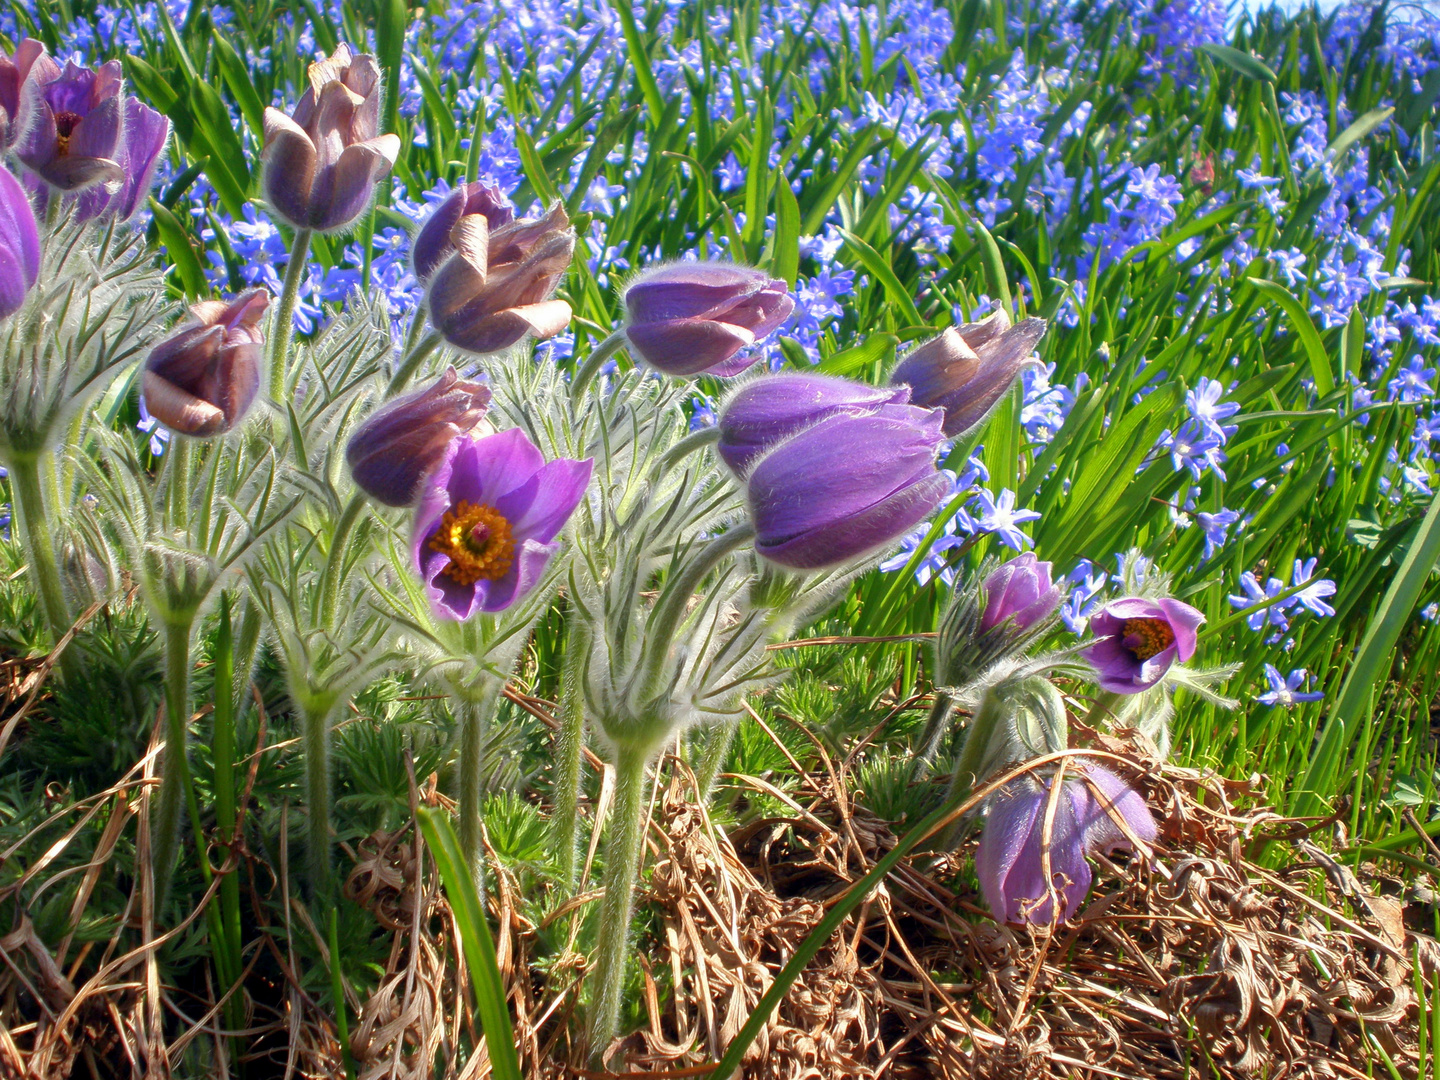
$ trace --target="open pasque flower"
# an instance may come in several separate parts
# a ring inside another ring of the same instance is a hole
[[[426,481],[417,512],[413,542],[413,556],[437,617],[465,621],[477,612],[501,612],[538,585],[548,562],[559,549],[554,540],[584,495],[594,462],[558,459],[548,463],[519,428],[484,437],[462,435],[450,442],[440,463]]]
[[[771,449],[750,472],[746,491],[756,534],[755,551],[778,565],[801,570],[813,570],[841,564],[892,543],[932,513],[951,488],[951,482],[935,468],[935,456],[941,440],[941,413],[903,405],[888,405],[871,415],[834,414]]]
[[[38,277],[40,265],[40,243],[36,219],[23,185],[9,172],[0,167],[0,320],[20,309]]]
[[[499,352],[529,337],[543,340],[559,333],[570,323],[571,310],[567,302],[552,297],[573,256],[576,239],[563,205],[557,202],[543,218],[514,220],[492,227],[488,199],[474,212],[462,213],[449,231],[447,245],[434,236],[426,239],[425,260],[448,254],[429,281],[427,295],[432,323],[449,344],[463,351],[483,355]],[[443,203],[440,211],[450,215]]]
[[[229,301],[207,301],[191,306],[196,322],[171,336],[154,349],[147,360],[142,381],[146,410],[169,429],[192,437],[211,437],[233,429],[250,409],[259,388],[263,341],[261,323],[270,299],[265,289],[252,289]]]
[[[355,484],[379,502],[396,507],[413,505],[423,480],[440,463],[450,442],[480,425],[490,402],[491,392],[485,385],[461,380],[452,366],[430,387],[394,400],[373,413],[356,430],[347,444],[346,456]]]
[[[1132,597],[1110,602],[1090,620],[1090,628],[1098,639],[1081,653],[1095,667],[1101,689],[1120,694],[1137,694],[1156,685],[1177,659],[1183,663],[1194,655],[1197,645],[1197,629],[1206,619],[1197,609],[1172,598],[1151,599]]]
[[[402,145],[395,134],[379,134],[382,93],[381,72],[373,56],[354,53],[342,42],[328,59],[311,64],[308,71],[310,85],[290,116],[272,106],[264,113],[263,191],[273,210],[295,228],[332,232],[348,227],[367,209],[374,196],[376,183],[391,169]]]
[[[945,409],[944,433],[952,439],[976,427],[1009,389],[1025,365],[1046,329],[1046,321],[1032,317],[1012,327],[1006,313],[1001,309],[983,321],[945,329],[939,336],[916,347],[901,360],[891,376],[891,385],[910,385],[914,404],[925,406]]]
[[[985,899],[998,922],[1048,924],[1057,918],[1050,884],[1061,901],[1060,920],[1072,918],[1089,891],[1093,875],[1085,856],[1098,852],[1108,853],[1133,846],[1111,814],[1118,815],[1138,839],[1152,843],[1159,830],[1142,796],[1108,769],[1091,764],[1082,766],[1086,778],[1068,778],[1057,799],[1049,843],[1050,883],[1044,876],[1044,832],[1051,780],[1039,781],[1029,774],[1012,782],[992,797],[976,858],[976,872]]]
[[[784,281],[772,279],[765,272],[746,266],[717,262],[683,262],[663,266],[640,274],[623,293],[629,321],[625,329],[631,346],[646,362],[667,375],[686,377],[707,374],[724,377],[741,373],[759,358],[754,356],[740,357],[739,352],[779,328],[795,307]]]

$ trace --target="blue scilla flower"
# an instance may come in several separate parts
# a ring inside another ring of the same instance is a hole
[[[163,456],[171,436],[171,432],[162,425],[156,418],[149,414],[142,395],[139,405],[140,419],[136,426],[139,431],[149,435],[149,447],[151,455],[158,457]]]
[[[994,534],[1005,545],[1015,551],[1021,551],[1033,546],[1033,540],[1018,527],[1022,524],[1040,519],[1041,513],[1032,510],[1015,508],[1015,492],[1008,489],[1001,490],[998,498],[982,487],[977,493],[973,502],[975,509],[974,515],[977,531]]]
[[[1227,458],[1220,448],[1223,440],[1209,433],[1200,422],[1192,419],[1186,421],[1173,433],[1167,430],[1160,436],[1158,447],[1169,454],[1176,471],[1187,469],[1196,480],[1200,479],[1207,470],[1215,472],[1222,479],[1226,479],[1221,465]]]
[[[1255,696],[1257,701],[1267,705],[1290,707],[1302,703],[1323,700],[1325,696],[1323,692],[1307,692],[1300,689],[1308,680],[1309,676],[1305,669],[1292,670],[1288,676],[1282,676],[1278,669],[1267,662],[1264,667],[1264,674],[1270,688],[1268,692]]]
[[[1335,594],[1337,590],[1336,584],[1332,580],[1314,577],[1314,570],[1318,560],[1313,557],[1306,561],[1296,559],[1293,566],[1291,587],[1305,586],[1291,598],[1292,607],[1301,607],[1320,617],[1326,617],[1335,615],[1335,609],[1326,602],[1324,598]]]
[[[1402,403],[1415,403],[1431,397],[1435,394],[1430,382],[1436,375],[1436,368],[1425,366],[1425,361],[1419,354],[1415,354],[1409,362],[1389,384],[1389,389],[1392,401],[1397,399]]]
[[[1216,380],[1201,375],[1193,389],[1186,393],[1186,407],[1191,417],[1209,435],[1223,444],[1237,429],[1236,425],[1228,425],[1221,423],[1240,412],[1240,404],[1222,400],[1226,386]]]
[[[1230,595],[1228,599],[1234,608],[1241,610],[1253,609],[1246,619],[1247,626],[1254,631],[1260,631],[1267,623],[1283,631],[1289,629],[1289,620],[1285,613],[1285,603],[1277,598],[1286,588],[1284,582],[1271,576],[1263,587],[1252,571],[1245,571],[1240,575],[1239,584],[1245,595]]]
[[[1195,516],[1204,533],[1205,541],[1202,561],[1208,560],[1228,542],[1228,529],[1240,519],[1240,515],[1235,511],[1223,508],[1215,513],[1201,511]]]

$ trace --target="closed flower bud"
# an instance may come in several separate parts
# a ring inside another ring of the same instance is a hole
[[[379,409],[359,426],[347,445],[346,456],[355,484],[382,504],[398,507],[413,505],[426,476],[441,462],[452,439],[473,430],[477,436],[488,433],[488,429],[477,431],[492,395],[486,386],[461,380],[452,366],[430,388],[400,398]]]
[[[1026,552],[995,570],[985,581],[986,606],[980,624],[982,631],[986,631],[1010,619],[1017,630],[1025,630],[1044,619],[1056,610],[1062,597],[1062,589],[1052,583],[1052,564],[1038,560],[1032,552]]]
[[[432,275],[427,294],[432,322],[447,342],[458,349],[481,355],[499,352],[528,337],[546,339],[564,331],[572,316],[568,303],[551,298],[572,259],[576,237],[562,204],[557,203],[543,218],[515,220],[492,229],[484,212],[462,215],[449,233],[454,251]]]
[[[742,477],[769,448],[829,417],[840,414],[856,416],[872,415],[887,405],[908,403],[908,388],[878,388],[850,380],[814,374],[778,374],[746,384],[731,399],[719,417],[720,439],[717,448],[720,457],[736,475]]]
[[[40,244],[37,223],[25,190],[20,181],[7,171],[0,167],[0,320],[20,309],[38,277],[40,265]]]
[[[992,797],[976,858],[976,872],[984,897],[996,920],[1010,924],[1045,924],[1074,917],[1089,890],[1093,876],[1086,855],[1130,848],[1133,843],[1110,815],[1120,816],[1131,833],[1146,843],[1154,841],[1159,831],[1142,796],[1108,769],[1092,764],[1082,766],[1086,778],[1068,778],[1057,799],[1049,844],[1050,881],[1045,880],[1045,821],[1052,779],[1038,781],[1030,774],[1014,781]],[[1062,904],[1057,914],[1053,900],[1057,894]]]
[[[400,139],[393,134],[379,134],[382,95],[381,72],[373,56],[353,53],[343,42],[329,59],[309,65],[309,86],[290,116],[275,108],[267,108],[264,115],[263,192],[273,211],[295,228],[329,232],[347,228],[371,205],[378,180],[389,172],[400,150]]]
[[[44,183],[59,192],[72,192],[99,185],[111,193],[120,190],[126,174],[119,160],[125,116],[121,62],[111,61],[94,70],[68,63],[62,73],[48,56],[35,57],[28,77],[20,92],[14,150],[21,163]]]
[[[935,469],[935,456],[942,439],[940,414],[906,405],[885,405],[869,416],[833,415],[775,447],[754,466],[747,483],[747,493],[756,534],[755,551],[778,565],[801,570],[812,570],[841,564],[893,543],[930,514],[951,490],[951,482]]]
[[[412,245],[412,265],[416,278],[423,283],[428,282],[439,268],[456,250],[451,238],[452,232],[464,217],[477,214],[483,216],[491,233],[510,223],[515,219],[514,208],[496,186],[477,181],[463,184],[438,205],[421,226]]]
[[[263,339],[259,328],[270,298],[263,288],[245,292],[230,302],[208,301],[191,306],[197,323],[182,329],[151,351],[143,375],[144,402],[149,413],[173,431],[196,437],[211,437],[233,429],[248,411],[259,389]]]
[[[941,335],[914,348],[900,362],[891,376],[892,385],[908,384],[912,391],[912,401],[919,406],[945,409],[944,433],[953,439],[977,427],[1006,392],[1020,373],[1046,329],[1045,320],[1030,318],[1013,327],[1003,309],[981,322],[947,328]]]
[[[27,37],[18,44],[12,57],[0,53],[0,152],[9,149],[19,135],[20,127],[17,121],[22,92],[39,60],[39,71],[51,79],[59,74],[59,69],[46,54],[44,44]]]
[[[1101,689],[1120,694],[1137,694],[1157,684],[1177,659],[1183,663],[1194,655],[1198,643],[1197,629],[1206,620],[1200,611],[1174,598],[1149,599],[1133,597],[1112,601],[1091,619],[1089,625],[1097,640],[1081,653],[1095,667]]]
[[[724,377],[741,373],[759,358],[739,353],[779,328],[795,307],[783,281],[772,279],[763,271],[735,264],[715,262],[681,262],[641,273],[625,290],[624,299],[629,319],[625,332],[633,349],[648,363],[665,374],[684,378],[707,374]]]

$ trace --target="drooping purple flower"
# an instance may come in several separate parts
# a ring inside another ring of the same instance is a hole
[[[888,405],[906,405],[909,397],[908,388],[880,388],[846,379],[809,373],[777,374],[751,382],[740,389],[724,407],[719,421],[720,439],[717,448],[719,456],[736,475],[742,477],[765,452],[786,439],[832,415],[873,415]]]
[[[910,385],[914,404],[945,409],[945,435],[954,438],[974,428],[983,420],[1018,377],[1046,329],[1046,321],[1032,317],[1013,327],[1006,312],[999,310],[981,322],[946,328],[939,336],[917,346],[902,359],[891,376],[891,385]]]
[[[346,456],[355,484],[379,502],[396,507],[413,505],[423,480],[440,462],[453,438],[474,430],[482,421],[492,394],[485,385],[461,380],[452,366],[432,386],[389,402],[365,420],[356,430],[347,444]],[[477,434],[490,434],[488,427]]]
[[[1089,890],[1093,876],[1085,856],[1098,852],[1109,852],[1134,846],[1110,814],[1118,815],[1135,836],[1149,843],[1159,834],[1154,819],[1140,794],[1110,771],[1092,763],[1082,767],[1086,777],[1068,778],[1057,799],[1049,840],[1050,881],[1044,877],[1045,823],[1052,780],[1038,780],[1029,774],[1012,782],[992,797],[976,858],[976,872],[987,904],[998,921],[1014,924],[1047,924],[1056,920],[1054,897],[1061,899],[1060,920],[1074,917]]]
[[[1123,694],[1139,693],[1157,684],[1176,660],[1186,662],[1193,656],[1197,646],[1197,629],[1206,620],[1198,610],[1173,598],[1150,599],[1131,597],[1110,602],[1092,618],[1090,626],[1097,640],[1081,652],[1097,670],[1099,686],[1106,691]]]
[[[795,308],[784,282],[751,267],[719,262],[680,262],[645,271],[623,293],[629,319],[625,330],[631,346],[647,363],[669,376],[692,377],[704,374],[727,377],[741,373],[759,358],[738,354],[779,327]]]
[[[747,484],[747,496],[756,533],[755,551],[769,560],[792,569],[811,570],[841,564],[893,543],[933,512],[951,490],[951,480],[936,470],[934,457],[942,440],[942,414],[906,405],[888,405],[869,416],[833,415],[770,450],[751,471]]]
[[[211,437],[232,430],[249,410],[258,392],[263,346],[261,324],[270,299],[267,290],[254,288],[229,301],[207,301],[191,306],[196,321],[171,336],[153,350],[147,360],[142,379],[145,407],[151,415],[174,432],[195,437]]]
[[[0,167],[0,320],[19,310],[38,277],[40,264],[40,243],[36,219],[25,190],[20,181],[9,172]]]
[[[412,549],[417,570],[426,587],[436,617],[463,621],[478,612],[501,612],[531,591],[541,580],[546,564],[559,548],[554,540],[584,495],[594,462],[559,459],[547,463],[521,430],[514,428],[480,438],[468,433],[451,441],[435,471],[427,478],[417,511]]]
[[[50,188],[66,193],[100,185],[110,192],[118,191],[126,176],[118,159],[124,125],[123,70],[119,61],[111,61],[94,70],[68,62],[62,73],[47,56],[35,59],[28,79],[21,89],[14,152],[24,166]]]
[[[450,234],[465,216],[478,214],[484,217],[492,234],[515,219],[514,207],[496,186],[477,181],[460,185],[443,200],[425,220],[415,237],[411,253],[413,270],[416,278],[423,283],[428,281],[440,267],[457,250]]]
[[[572,314],[569,304],[552,297],[573,257],[576,238],[563,205],[557,202],[542,218],[515,220],[492,229],[484,212],[463,215],[448,234],[453,253],[433,272],[427,294],[432,323],[450,345],[467,352],[483,355],[501,351],[528,337],[541,340],[556,336],[568,326]]]
[[[1052,563],[1039,561],[1032,552],[1026,552],[996,569],[983,583],[987,602],[980,623],[981,631],[989,630],[1012,618],[1016,630],[1024,630],[1046,618],[1057,608],[1063,594],[1061,588],[1052,582]]]
[[[125,122],[116,158],[124,176],[118,188],[112,192],[104,185],[91,186],[76,196],[76,218],[81,221],[93,220],[113,213],[116,219],[123,222],[133,217],[148,197],[160,161],[169,138],[170,122],[164,116],[133,98],[129,98],[124,102]]]
[[[46,78],[53,78],[59,75],[59,69],[47,55],[43,44],[35,39],[27,38],[20,41],[11,57],[0,53],[0,151],[8,150],[18,136],[20,128],[18,121],[22,91],[39,60],[39,73]]]
[[[390,171],[402,145],[396,134],[379,134],[382,93],[381,71],[373,56],[354,53],[342,42],[328,59],[309,65],[309,87],[289,116],[274,107],[264,110],[263,192],[272,209],[293,227],[327,232],[341,230],[353,223],[371,204],[378,180]]]

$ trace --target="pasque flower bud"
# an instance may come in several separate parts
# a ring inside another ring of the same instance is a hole
[[[941,413],[903,405],[887,405],[870,415],[837,414],[819,422],[770,450],[750,472],[746,491],[756,532],[755,551],[774,563],[794,569],[811,570],[842,564],[893,542],[933,512],[952,485],[935,467],[935,456],[941,440]]]
[[[53,78],[60,71],[46,54],[44,44],[28,37],[18,44],[12,56],[0,55],[0,151],[8,150],[19,134],[18,115],[22,92],[37,62],[44,58],[39,67]]]
[[[551,298],[572,258],[576,237],[562,204],[557,203],[543,218],[515,220],[492,229],[485,212],[463,214],[450,231],[449,238],[454,250],[432,275],[427,295],[432,323],[449,344],[464,351],[482,355],[501,351],[528,337],[543,339],[559,334],[568,324],[572,313],[567,302]]]
[[[808,373],[777,374],[748,383],[736,392],[721,412],[718,424],[720,437],[716,452],[736,476],[743,476],[767,450],[801,431],[833,415],[871,416],[889,405],[903,405],[909,401],[908,387],[876,387],[846,379]]]
[[[723,377],[737,375],[755,362],[756,357],[739,357],[741,351],[779,328],[795,307],[784,281],[772,279],[763,271],[735,264],[716,262],[680,262],[644,272],[630,284],[623,295],[629,318],[625,331],[632,347],[644,360],[665,374],[681,377],[709,374]]]
[[[1052,583],[1052,564],[1038,560],[1032,552],[1025,552],[996,569],[985,581],[986,606],[980,622],[981,631],[987,631],[1011,618],[1016,630],[1025,630],[1050,615],[1059,605],[1062,595],[1060,587]]]
[[[145,365],[142,383],[147,411],[171,430],[195,437],[211,437],[228,431],[237,425],[252,405],[259,388],[263,340],[260,325],[270,299],[263,288],[247,291],[230,302],[208,301],[191,306],[196,322],[168,338],[152,351]]]
[[[944,435],[954,439],[979,424],[1011,386],[1046,330],[1045,320],[1030,318],[1013,327],[1003,309],[981,322],[948,328],[940,335],[916,347],[902,359],[891,376],[891,385],[910,385],[913,403],[929,408],[939,407],[945,410]]]
[[[355,484],[382,504],[399,507],[414,504],[424,478],[438,466],[452,439],[478,428],[487,409],[492,394],[485,385],[461,380],[452,366],[430,387],[388,403],[365,420],[347,443],[346,456]],[[483,436],[488,430],[474,432]]]
[[[496,186],[477,181],[464,184],[457,188],[438,205],[421,226],[412,245],[412,265],[416,278],[424,284],[457,249],[451,239],[451,233],[464,217],[477,214],[483,216],[492,233],[515,220],[514,207]]]
[[[354,53],[342,42],[329,59],[311,64],[308,71],[310,85],[290,116],[275,108],[267,108],[264,115],[263,191],[274,212],[294,227],[325,232],[341,230],[353,223],[371,204],[377,181],[391,169],[401,147],[396,135],[379,133],[382,93],[381,72],[373,56]]]
[[[40,244],[37,223],[24,187],[11,173],[0,167],[0,318],[8,317],[22,306],[28,293],[38,278],[40,263]]]

